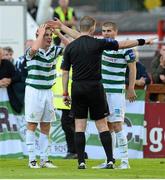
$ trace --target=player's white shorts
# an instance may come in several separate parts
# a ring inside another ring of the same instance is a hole
[[[50,122],[55,119],[55,114],[53,104],[53,94],[51,90],[50,89],[46,90],[36,89],[30,86],[26,86],[25,93],[25,120],[28,122],[40,123],[41,122]]]
[[[113,123],[114,122],[124,122],[125,108],[126,104],[125,106],[125,94],[123,93],[108,93],[106,94],[109,108],[110,114],[108,117],[108,121]]]

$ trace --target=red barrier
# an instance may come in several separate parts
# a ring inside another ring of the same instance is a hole
[[[165,20],[159,20],[157,27],[157,32],[159,39],[159,41],[163,41],[165,34],[164,28],[165,24]],[[161,44],[159,44],[158,48],[160,49],[161,48]]]
[[[144,147],[144,157],[147,158],[161,158],[165,157],[165,103],[154,103],[146,102],[145,107],[145,118],[146,124],[145,128],[147,136],[146,143],[146,144]]]

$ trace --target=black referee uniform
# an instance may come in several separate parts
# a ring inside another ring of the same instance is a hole
[[[91,120],[99,120],[109,115],[108,108],[106,98],[101,80],[102,79],[101,74],[101,57],[104,50],[116,50],[117,52],[119,46],[117,41],[109,42],[105,39],[97,39],[87,35],[83,35],[68,45],[65,50],[64,56],[64,60],[62,64],[62,69],[68,71],[72,65],[72,81],[73,79],[71,92],[72,104],[72,108],[74,115],[75,119],[87,119],[89,111]],[[76,150],[78,155],[79,169],[84,169],[85,167],[81,167],[81,163],[85,163],[84,153],[85,149],[85,136],[84,132],[75,132],[75,138]],[[107,156],[107,163],[113,161],[112,144],[112,140],[109,131],[100,132],[100,138]]]
[[[73,71],[72,78],[73,81],[72,84],[71,96],[72,100],[72,107],[74,114],[75,118],[82,119],[87,118],[89,109],[90,117],[93,120],[98,120],[107,116],[108,116],[108,110],[104,91],[103,86],[101,82],[101,58],[103,50],[118,50],[118,42],[116,41],[112,42],[108,42],[104,39],[98,39],[85,35],[84,35],[74,41],[67,46],[65,50],[64,56],[64,60],[62,64],[62,69],[69,71],[72,64]]]

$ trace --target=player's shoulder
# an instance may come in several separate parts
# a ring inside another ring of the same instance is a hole
[[[65,51],[67,50],[67,51],[73,48],[73,47],[77,47],[77,45],[81,40],[82,39],[78,38],[76,39],[71,42],[66,46]]]

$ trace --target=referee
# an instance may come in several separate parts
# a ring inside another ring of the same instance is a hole
[[[84,155],[85,147],[85,132],[87,119],[88,115],[88,110],[92,120],[94,120],[99,133],[102,144],[107,157],[107,163],[105,167],[107,169],[114,169],[113,164],[112,141],[111,136],[107,124],[108,108],[102,83],[101,82],[101,57],[104,50],[116,50],[116,51],[120,48],[127,48],[139,45],[149,44],[152,43],[153,38],[146,41],[144,39],[123,41],[119,43],[117,41],[109,42],[104,39],[96,39],[91,36],[94,33],[96,25],[96,21],[92,18],[88,16],[86,16],[81,19],[80,24],[80,33],[71,29],[67,27],[58,20],[54,21],[49,21],[47,22],[49,26],[55,28],[59,28],[66,33],[70,35],[74,38],[78,38],[67,46],[65,50],[64,56],[64,60],[62,64],[63,74],[63,94],[66,105],[69,103],[68,85],[69,77],[69,71],[72,65],[73,72],[72,77],[72,88],[71,92],[72,106],[75,118],[75,141],[78,157],[78,169],[85,169],[86,167]]]

